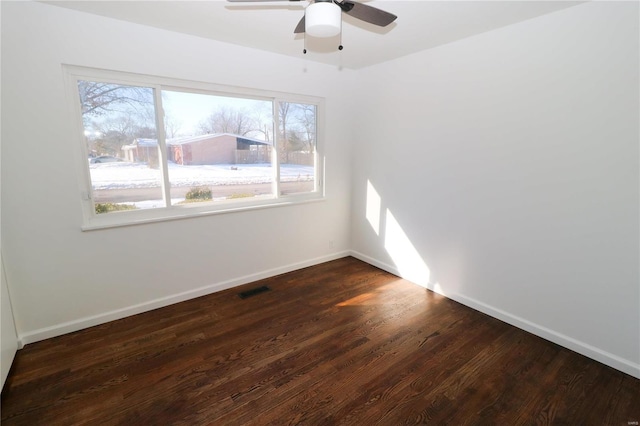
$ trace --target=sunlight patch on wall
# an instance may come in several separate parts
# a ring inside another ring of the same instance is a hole
[[[402,277],[415,283],[426,287],[429,283],[430,273],[429,269],[391,212],[387,208],[386,215],[384,245],[385,249],[391,257]]]
[[[381,202],[381,198],[376,190],[373,186],[370,181],[367,181],[366,210],[366,218],[376,234],[376,235],[380,236],[380,222]]]
[[[441,294],[439,295],[447,296],[441,286],[439,282],[437,282],[430,286],[428,288],[436,293]]]

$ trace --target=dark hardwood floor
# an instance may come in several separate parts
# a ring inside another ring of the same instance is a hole
[[[129,425],[350,424],[518,425],[522,424],[625,425],[640,421],[640,381],[632,377],[456,303],[353,258],[345,258],[30,345],[19,351],[2,394],[1,419],[3,425]],[[237,293],[266,284],[271,290],[242,300]]]

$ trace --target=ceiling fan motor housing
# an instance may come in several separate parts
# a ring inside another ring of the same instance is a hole
[[[308,35],[315,37],[332,37],[341,33],[341,17],[342,9],[337,5],[331,1],[317,1],[308,6],[305,11],[305,30]]]

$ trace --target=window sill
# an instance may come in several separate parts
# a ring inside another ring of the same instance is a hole
[[[248,202],[246,204],[235,202],[231,205],[227,204],[215,206],[178,206],[129,212],[119,212],[107,213],[86,219],[85,224],[81,227],[81,231],[90,231],[121,227],[133,226],[161,222],[188,219],[221,214],[234,213],[278,207],[297,205],[325,201],[326,199],[323,195],[315,194],[304,194],[295,196]]]

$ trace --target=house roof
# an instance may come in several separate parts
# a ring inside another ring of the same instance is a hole
[[[167,139],[167,145],[182,145],[191,143],[210,139],[214,139],[222,137],[227,136],[235,137],[237,141],[239,141],[254,145],[256,144],[261,145],[271,145],[272,143],[268,141],[261,140],[249,137],[230,133],[221,133],[217,134],[210,134],[195,136],[190,136],[177,138]]]
[[[131,145],[125,145],[134,147],[136,146],[141,147],[156,147],[157,145],[157,140],[155,139],[143,138],[135,138]]]
[[[168,139],[166,141],[167,145],[178,146],[206,140],[213,140],[225,136],[230,136],[236,138],[236,141],[246,143],[252,145],[272,145],[272,141],[266,141],[244,136],[228,133],[221,133],[219,134],[210,134],[195,136],[191,136]],[[135,138],[131,145],[126,145],[123,147],[157,147],[157,139],[145,138]]]

